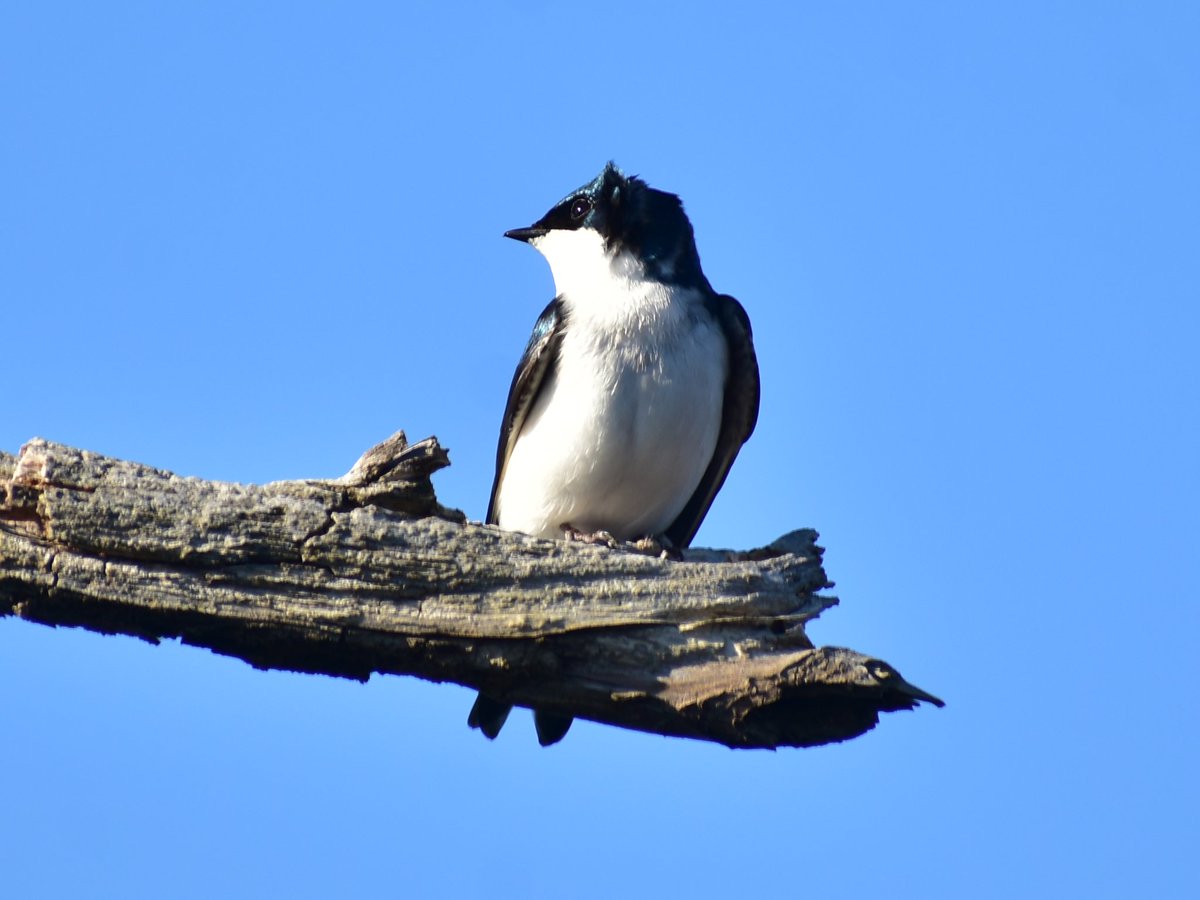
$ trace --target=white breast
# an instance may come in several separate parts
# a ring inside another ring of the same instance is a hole
[[[614,260],[604,277],[564,281],[548,251],[567,311],[567,323],[556,372],[544,387],[511,452],[498,493],[498,520],[501,527],[547,537],[560,537],[564,523],[584,531],[604,529],[625,540],[663,532],[674,520],[692,495],[712,457],[719,431],[728,361],[725,340],[698,292],[672,289],[641,277],[640,266],[628,259]]]

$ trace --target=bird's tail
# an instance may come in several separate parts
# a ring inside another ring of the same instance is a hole
[[[468,725],[473,728],[478,728],[490,739],[495,739],[500,732],[512,708],[511,705],[479,693],[468,716]],[[541,710],[534,710],[535,725],[539,741],[542,746],[549,746],[559,741],[566,735],[573,721],[573,717]]]
[[[513,707],[509,704],[498,701],[482,693],[479,693],[468,716],[468,725],[472,728],[478,728],[490,739],[496,739]]]
[[[573,717],[541,710],[534,710],[534,721],[540,745],[546,747],[558,742],[565,736],[573,721]]]

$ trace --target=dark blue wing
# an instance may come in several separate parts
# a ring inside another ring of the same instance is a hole
[[[757,420],[760,392],[759,375],[749,319],[739,302],[731,296],[713,294],[708,303],[708,308],[720,325],[727,341],[729,370],[724,393],[721,425],[713,456],[696,490],[678,517],[663,533],[677,548],[687,547],[697,532],[742,445],[752,434]]]
[[[486,522],[496,525],[496,500],[506,464],[530,410],[557,364],[565,320],[565,311],[560,300],[557,296],[547,306],[537,320],[526,348],[518,365],[511,384],[498,443],[495,478],[493,483]]]

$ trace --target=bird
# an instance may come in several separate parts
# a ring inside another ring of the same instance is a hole
[[[646,540],[672,554],[689,546],[757,421],[760,395],[759,373],[749,318],[738,300],[715,291],[703,273],[691,223],[678,196],[649,186],[638,176],[625,176],[611,160],[593,180],[567,195],[531,226],[505,231],[505,237],[527,243],[542,254],[551,268],[556,294],[539,316],[512,379],[500,431],[486,523],[543,538],[574,538],[608,543]],[[480,692],[467,722],[494,740],[508,716],[512,705]],[[535,728],[543,747],[560,741],[573,721],[570,716],[535,709]]]

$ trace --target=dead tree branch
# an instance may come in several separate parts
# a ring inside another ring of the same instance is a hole
[[[828,586],[813,531],[796,531],[752,553],[695,550],[682,562],[589,545],[539,540],[468,522],[460,512],[439,506],[429,476],[449,461],[435,438],[409,446],[401,433],[372,449],[340,480],[244,485],[197,480],[40,440],[30,441],[16,457],[0,453],[0,615],[156,640],[173,637],[256,665],[362,679],[376,672],[461,683],[518,704],[661,734],[706,739],[737,747],[809,746],[851,738],[875,726],[879,713],[940,701],[908,683],[885,662],[842,648],[813,648],[803,625],[837,600],[817,593]]]

